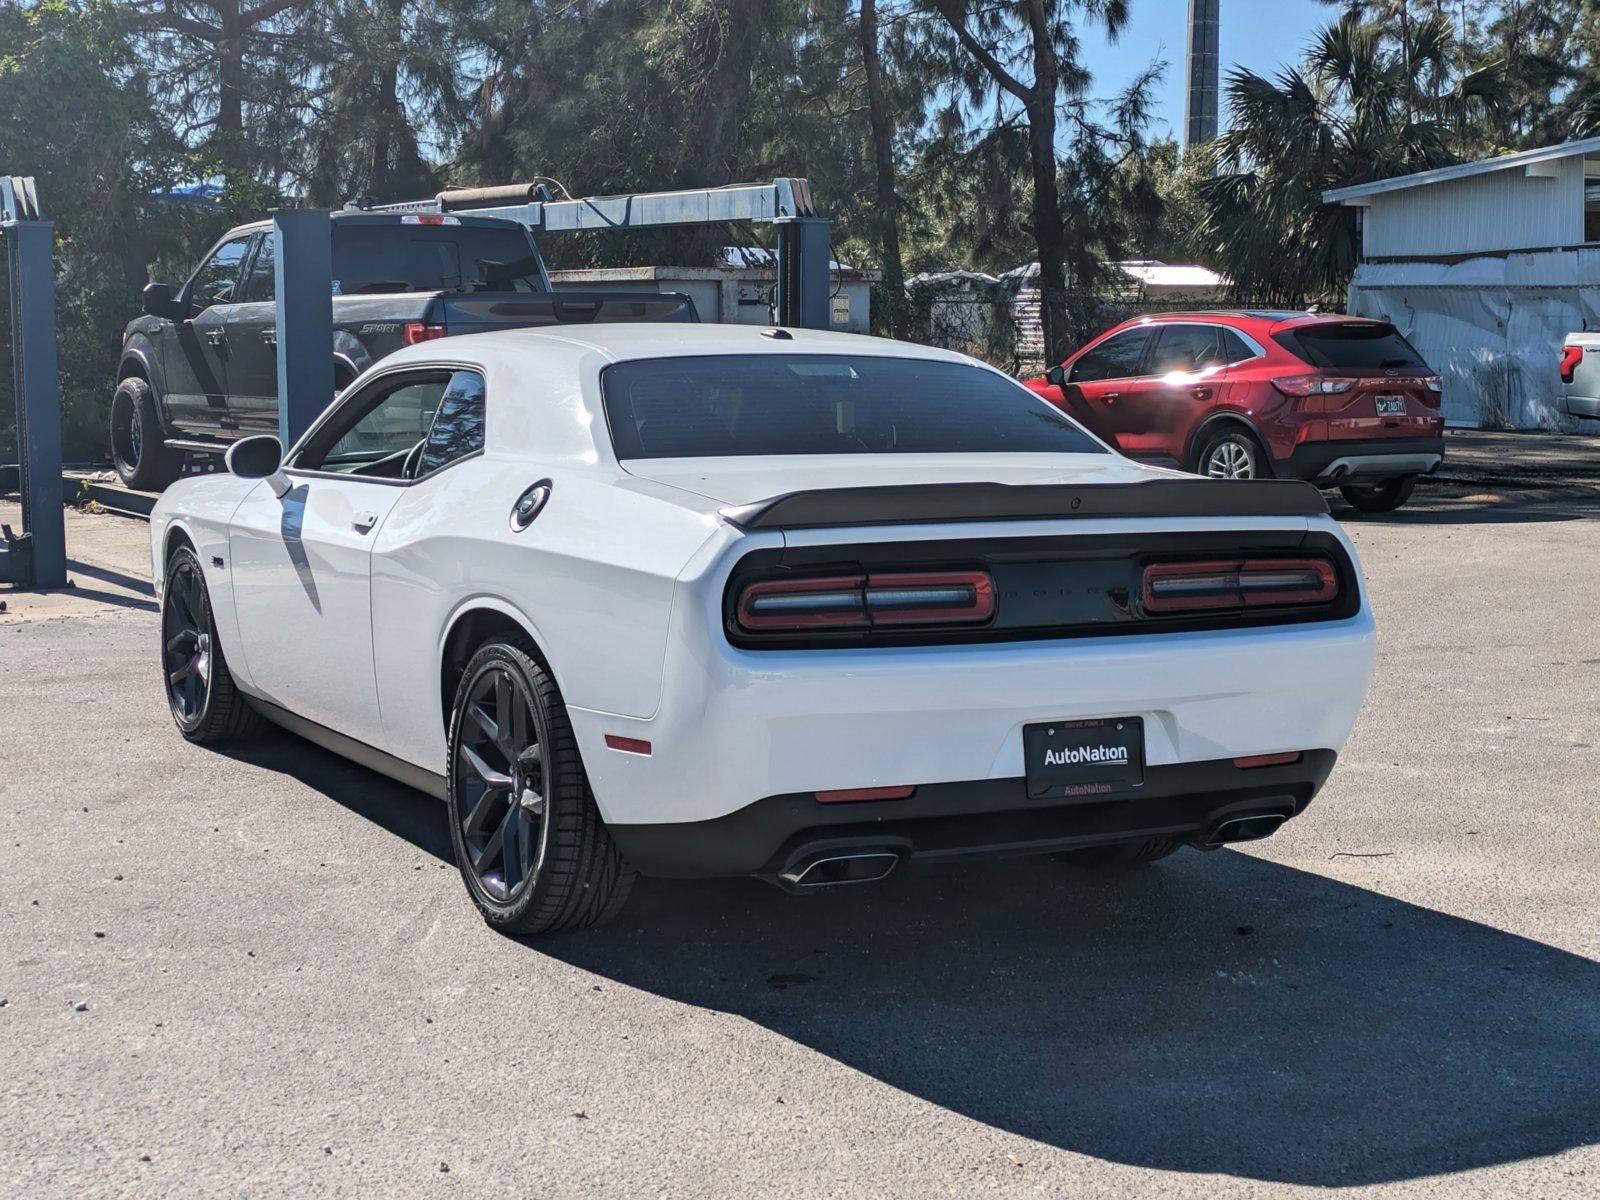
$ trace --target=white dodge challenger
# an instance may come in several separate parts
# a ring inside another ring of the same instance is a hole
[[[1326,779],[1355,719],[1373,666],[1373,625],[1353,547],[1308,484],[1197,479],[1130,463],[1007,376],[962,355],[877,338],[722,326],[623,324],[477,335],[421,344],[391,355],[352,384],[286,455],[270,436],[237,442],[225,473],[184,479],[164,493],[150,523],[167,698],[183,736],[209,745],[247,734],[261,717],[446,801],[456,857],[469,893],[493,927],[520,934],[593,924],[618,910],[636,872],[676,877],[754,875],[795,890],[880,879],[902,860],[1068,850],[1076,860],[1123,865],[1267,835],[1304,809]]]

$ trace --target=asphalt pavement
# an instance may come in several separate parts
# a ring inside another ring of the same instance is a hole
[[[1283,1196],[1330,1188],[1383,1196],[1575,1197],[1600,1195],[1600,639],[1600,497],[1432,483],[1399,515],[1367,519],[1340,508],[1363,554],[1380,631],[1378,670],[1354,736],[1321,797],[1276,837],[1245,849],[1182,853],[1134,876],[1092,875],[1046,859],[906,870],[875,886],[798,899],[756,882],[642,882],[615,926],[522,944],[488,932],[465,900],[439,805],[283,734],[230,754],[189,747],[173,729],[158,686],[156,617],[137,589],[143,527],[119,517],[74,516],[68,545],[123,598],[82,606],[12,596],[0,635],[0,1195],[1009,1196]]]

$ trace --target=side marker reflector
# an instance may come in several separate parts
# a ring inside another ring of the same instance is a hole
[[[914,786],[882,787],[820,791],[814,794],[819,803],[839,803],[898,800],[910,798],[917,791]]]
[[[1286,765],[1300,761],[1302,756],[1300,752],[1289,752],[1242,757],[1233,759],[1233,764],[1236,768],[1247,769],[1279,765]]]
[[[605,742],[608,748],[628,753],[648,756],[652,754],[652,745],[650,741],[611,734],[605,734]]]

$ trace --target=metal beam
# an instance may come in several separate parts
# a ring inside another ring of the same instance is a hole
[[[276,305],[279,435],[287,452],[329,404],[334,393],[332,296],[331,227],[329,212],[322,210],[283,210],[274,214]]]
[[[380,207],[392,211],[445,211],[518,220],[538,234],[604,230],[623,230],[742,221],[771,222],[791,218],[817,216],[807,179],[784,178],[761,184],[739,184],[722,187],[526,203],[510,205],[484,205],[473,200],[473,191],[440,193],[434,200]]]
[[[11,304],[20,495],[25,542],[8,546],[6,575],[26,587],[55,588],[67,586],[62,485],[61,419],[56,338],[52,223],[38,219],[37,199],[31,180],[7,180],[0,192],[0,233],[6,244]]]
[[[777,325],[827,330],[831,325],[831,309],[829,223],[825,218],[809,217],[782,221],[777,224]]]

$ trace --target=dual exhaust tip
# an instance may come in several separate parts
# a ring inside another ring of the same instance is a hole
[[[778,875],[780,882],[788,887],[805,890],[849,884],[876,882],[887,876],[899,862],[900,854],[891,850],[838,852],[803,860]]]

